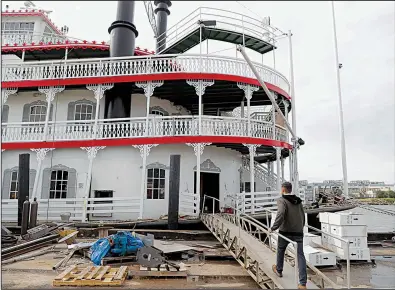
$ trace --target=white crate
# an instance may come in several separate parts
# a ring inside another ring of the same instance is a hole
[[[330,228],[330,233],[341,237],[367,237],[367,226],[365,225],[349,225],[343,226],[335,225],[331,225]]]
[[[369,261],[371,260],[370,253],[370,249],[368,248],[351,248],[350,246],[350,260],[360,260]],[[335,253],[339,258],[344,260],[347,259],[346,256],[346,248],[340,248],[335,246],[331,244],[323,244],[323,246],[329,249]]]
[[[322,223],[329,224],[329,212],[320,212],[319,215],[319,221]]]
[[[336,265],[336,254],[322,248],[315,248],[311,246],[307,245],[308,246],[304,246],[304,254],[307,261],[315,266],[332,266]]]
[[[367,237],[345,237],[344,239],[349,241],[350,243],[350,248],[368,248],[368,246]],[[325,241],[329,244],[333,245],[340,248],[344,248],[346,247],[346,243],[340,240],[333,237],[327,236]]]
[[[366,216],[362,214],[344,213],[329,213],[328,216],[328,224],[335,225],[367,225]]]
[[[305,233],[304,236],[303,242],[304,246],[307,245],[313,246],[314,244],[318,244],[318,246],[321,242],[321,238],[320,236],[308,233]]]
[[[330,233],[331,231],[331,225],[330,225],[326,223],[321,223],[321,229],[323,232]]]

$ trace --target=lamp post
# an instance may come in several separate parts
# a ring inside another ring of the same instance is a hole
[[[347,166],[346,157],[345,138],[344,127],[343,112],[342,99],[341,89],[340,76],[340,70],[342,66],[339,62],[338,51],[337,40],[336,25],[335,16],[334,1],[331,1],[332,11],[333,28],[334,40],[335,55],[336,61],[336,68],[337,80],[338,92],[339,108],[339,112],[341,140],[342,165],[343,175],[343,190],[344,194],[347,199],[349,195],[348,188]]]

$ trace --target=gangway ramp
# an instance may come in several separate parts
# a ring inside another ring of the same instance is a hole
[[[262,238],[266,231],[263,227],[249,218],[240,217],[234,214],[213,213],[213,214],[201,213],[201,220],[212,233],[241,265],[245,268],[250,275],[262,289],[293,289],[297,288],[298,282],[298,273],[293,256],[287,255],[285,260],[282,278],[278,277],[272,270],[272,265],[276,264],[276,254],[269,246],[262,242]],[[338,289],[342,287],[333,282],[325,275],[316,268],[308,263],[308,267],[313,271],[313,275],[308,275],[307,289],[312,289],[327,288]],[[313,282],[311,278],[313,278],[318,281]],[[291,253],[288,249],[287,254]],[[321,287],[317,287],[318,283]]]
[[[166,39],[158,49],[157,54],[178,54],[186,52],[200,43],[208,39],[242,45],[261,54],[269,52],[275,49],[276,40],[282,33],[261,20],[256,19],[239,13],[219,9],[204,7],[200,7],[188,15],[161,35],[156,37]]]

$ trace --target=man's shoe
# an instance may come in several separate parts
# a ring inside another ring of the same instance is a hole
[[[298,285],[298,289],[307,289],[306,286],[300,285]]]
[[[274,266],[273,264],[272,268],[273,272],[279,277],[283,277],[282,273],[278,272],[275,264]]]

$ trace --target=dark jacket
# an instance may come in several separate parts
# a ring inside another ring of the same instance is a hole
[[[280,234],[288,235],[303,236],[303,230],[305,223],[305,216],[302,201],[300,198],[293,194],[286,195],[282,195],[277,201],[278,209],[276,219],[271,229],[274,231],[278,229]]]

